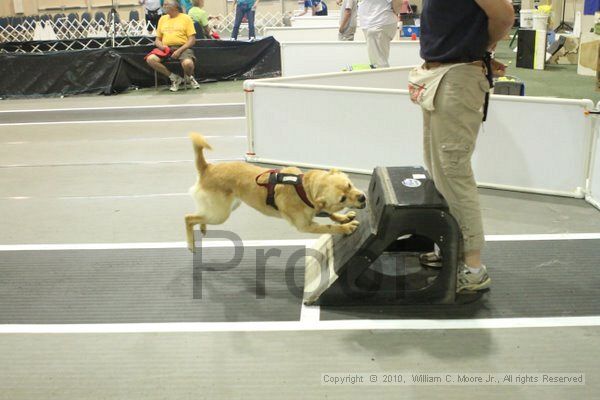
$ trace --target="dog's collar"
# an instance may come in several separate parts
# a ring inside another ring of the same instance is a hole
[[[300,199],[309,207],[314,209],[314,205],[309,200],[303,185],[303,178],[304,174],[294,175],[296,174],[281,173],[279,170],[273,169],[264,172],[258,175],[255,180],[258,185],[267,188],[267,195],[266,204],[278,210],[278,208],[275,202],[275,186],[278,184],[293,185]],[[258,183],[259,178],[268,173],[269,177],[267,183]]]

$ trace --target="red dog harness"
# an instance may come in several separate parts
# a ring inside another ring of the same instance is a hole
[[[273,169],[264,172],[258,175],[255,180],[259,186],[267,188],[267,195],[266,204],[278,210],[278,208],[275,202],[275,188],[277,184],[293,185],[299,197],[305,204],[311,208],[314,208],[313,204],[309,200],[303,185],[303,174],[298,175],[278,172],[280,170]],[[258,183],[259,178],[268,173],[270,174],[267,183]]]

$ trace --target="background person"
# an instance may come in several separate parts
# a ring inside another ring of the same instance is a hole
[[[204,8],[204,0],[192,0],[192,7],[189,9],[188,14],[192,19],[200,25],[203,30],[204,36],[208,39],[214,36],[215,32],[211,26],[210,20],[218,20],[219,17],[209,15]]]
[[[485,242],[478,191],[471,164],[471,159],[485,112],[488,94],[492,75],[503,75],[506,67],[502,64],[490,59],[488,52],[493,50],[499,40],[503,39],[513,26],[514,14],[512,4],[507,0],[424,0],[421,17],[421,57],[426,61],[423,66],[412,71],[409,75],[411,99],[420,104],[423,114],[423,126],[424,160],[437,188],[448,202],[451,214],[455,217],[461,229],[464,243],[464,253],[459,267],[457,290],[480,290],[489,287],[491,282],[481,258],[481,251]]]
[[[192,8],[192,0],[179,0],[180,6],[180,12],[182,12],[187,14],[190,9]]]
[[[343,41],[353,41],[356,30],[357,22],[357,8],[358,0],[338,0],[337,4],[340,6],[340,23],[338,35],[338,40]]]
[[[389,67],[389,60],[390,42],[397,33],[398,17],[401,8],[402,0],[362,0],[358,7],[358,17],[365,36],[370,63],[377,68]]]
[[[171,59],[180,60],[184,73],[184,79],[168,70],[168,68],[162,64],[162,60],[158,56],[153,54],[147,57],[147,62],[149,66],[161,74],[170,78],[171,84],[170,90],[174,92],[178,90],[180,85],[186,80],[194,89],[198,89],[199,85],[193,76],[195,67],[195,57],[192,48],[195,43],[195,31],[192,19],[186,14],[179,12],[179,4],[177,0],[164,0],[163,9],[166,14],[160,18],[156,32],[156,37],[155,44],[158,49],[163,51],[167,46],[172,52],[170,56]]]
[[[311,10],[313,16],[324,16],[328,15],[328,11],[327,6],[325,2],[321,0],[304,0],[304,10],[296,16],[302,16],[308,13],[309,10]]]
[[[153,32],[157,26],[159,20],[162,15],[162,0],[139,0],[139,4],[143,6],[144,8],[146,24],[146,27],[149,32]]]
[[[249,37],[249,41],[254,41],[256,36],[255,33],[255,14],[256,10],[259,0],[235,0],[234,7],[235,5],[236,12],[233,30],[231,36],[231,40],[237,40],[241,23],[245,15],[248,23]]]

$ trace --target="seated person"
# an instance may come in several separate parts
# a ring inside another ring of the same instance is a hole
[[[326,3],[322,0],[304,0],[304,11],[296,16],[301,16],[306,14],[310,8],[313,16],[324,16],[328,15],[327,7]]]
[[[180,60],[184,73],[184,78],[170,72],[166,66],[162,64],[161,58],[154,54],[148,56],[146,60],[150,67],[159,73],[170,78],[171,82],[170,90],[176,92],[185,79],[194,89],[198,89],[199,85],[193,76],[195,68],[195,57],[192,48],[195,43],[195,31],[192,19],[186,14],[180,13],[178,0],[164,0],[163,7],[165,14],[160,18],[156,32],[156,37],[155,44],[158,49],[164,51],[168,47],[171,51],[170,58],[176,60]]]
[[[188,11],[188,15],[196,22],[202,27],[205,38],[209,38],[214,37],[216,32],[213,28],[209,22],[212,20],[218,20],[221,18],[217,16],[211,16],[203,9],[204,5],[204,0],[192,0],[192,8]]]

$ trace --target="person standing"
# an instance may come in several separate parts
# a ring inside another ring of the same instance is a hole
[[[191,0],[180,0],[180,12],[185,13],[187,14],[189,11],[193,6]]]
[[[340,23],[338,35],[338,40],[343,41],[353,41],[356,30],[357,22],[357,8],[358,0],[338,0],[338,4],[340,7]]]
[[[255,14],[256,10],[259,0],[235,0],[234,5],[236,11],[233,30],[231,36],[231,40],[237,40],[238,35],[240,26],[245,15],[248,23],[249,37],[249,41],[254,41],[256,36],[255,31]]]
[[[389,59],[390,43],[397,32],[398,20],[398,16],[401,8],[402,0],[362,0],[358,8],[358,17],[365,36],[370,63],[373,67],[380,68],[389,67]]]
[[[162,14],[162,4],[161,0],[139,0],[139,4],[143,6],[144,8],[147,31],[152,32],[156,29],[159,20]]]
[[[409,89],[412,100],[421,106],[423,114],[423,139],[425,164],[432,176],[436,187],[448,202],[450,212],[457,221],[462,233],[464,247],[457,280],[457,291],[468,290],[481,290],[490,286],[491,280],[481,258],[481,251],[485,242],[478,191],[471,164],[471,159],[480,127],[487,113],[487,102],[493,75],[503,75],[506,66],[492,59],[490,52],[494,50],[497,42],[504,38],[514,23],[513,5],[507,0],[424,0],[421,15],[421,56],[426,62],[409,74]],[[431,260],[437,257],[430,253],[426,256]]]

